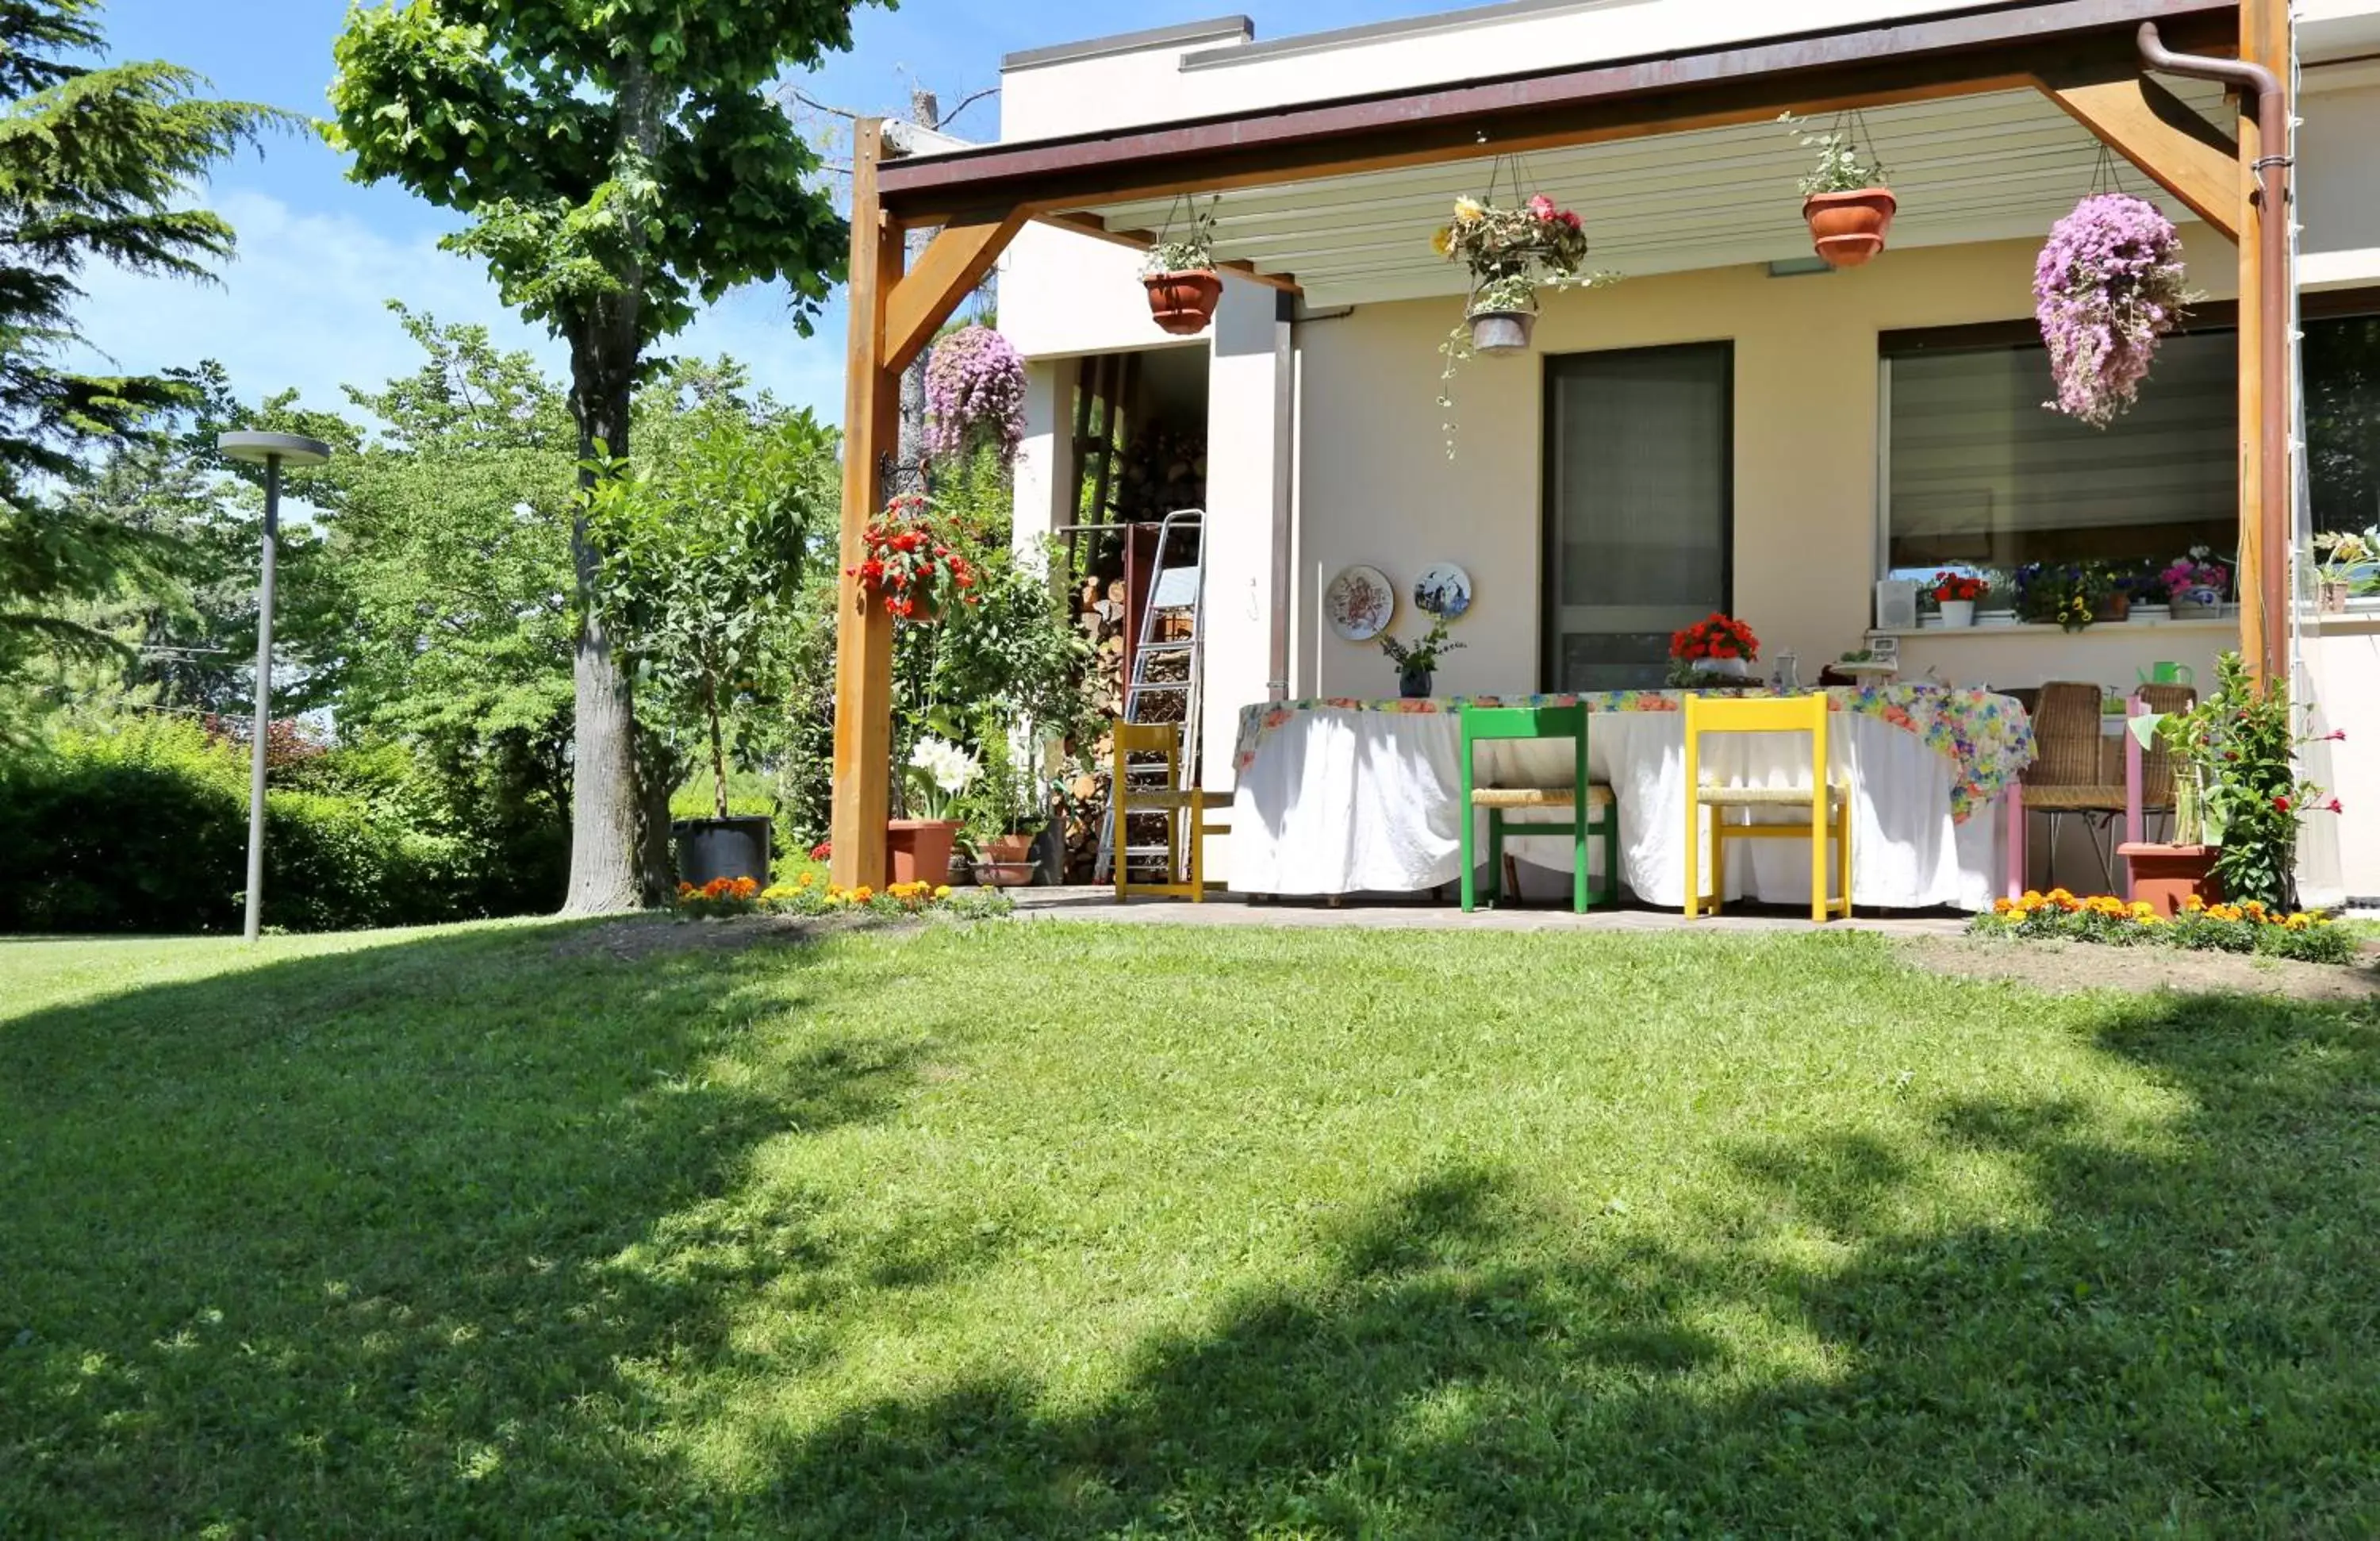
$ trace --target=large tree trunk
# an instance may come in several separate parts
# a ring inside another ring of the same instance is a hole
[[[630,679],[615,657],[613,642],[594,602],[599,556],[591,543],[584,506],[573,516],[572,549],[580,617],[575,656],[575,724],[570,876],[563,913],[567,916],[602,915],[635,909],[647,902],[647,885],[641,880],[634,710]],[[596,473],[585,465],[601,452],[619,458],[626,454],[633,374],[609,367],[600,338],[574,337],[571,406],[579,427],[582,491],[593,487]]]

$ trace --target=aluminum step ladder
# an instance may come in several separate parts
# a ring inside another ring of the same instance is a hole
[[[1167,515],[1160,521],[1148,597],[1143,606],[1123,700],[1123,721],[1135,723],[1184,722],[1184,753],[1178,758],[1184,785],[1168,790],[1188,790],[1196,778],[1201,742],[1205,557],[1204,510],[1184,510]],[[1095,882],[1111,882],[1118,855],[1120,795],[1111,788],[1095,871]],[[1171,863],[1172,848],[1161,842],[1123,846],[1122,859],[1134,864]],[[1144,791],[1162,788],[1162,764],[1126,768]],[[1178,880],[1186,875],[1176,871],[1165,880]]]

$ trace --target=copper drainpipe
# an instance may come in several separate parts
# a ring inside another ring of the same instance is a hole
[[[2259,678],[2281,678],[2285,658],[2279,640],[2289,625],[2289,592],[2286,580],[2292,549],[2289,495],[2290,477],[2289,433],[2289,118],[2283,84],[2272,69],[2252,62],[2172,53],[2163,46],[2155,22],[2143,22],[2137,34],[2140,55],[2149,68],[2182,76],[2217,80],[2255,94],[2260,156],[2253,165],[2259,181],[2259,237],[2263,249],[2259,278],[2262,474],[2258,513],[2263,559],[2260,576],[2264,613]]]

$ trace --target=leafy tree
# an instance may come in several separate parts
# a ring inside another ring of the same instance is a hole
[[[506,303],[549,326],[571,350],[570,404],[584,467],[629,456],[633,390],[652,369],[651,345],[684,329],[702,301],[750,281],[785,281],[795,326],[806,332],[843,262],[847,229],[814,180],[819,157],[759,88],[788,67],[808,67],[851,42],[848,0],[415,0],[353,11],[336,49],[334,139],[353,153],[359,180],[395,179],[470,221],[447,245],[485,260]],[[600,912],[636,904],[637,796],[631,688],[595,596],[601,562],[583,516],[574,525],[576,792],[569,911]]]
[[[33,652],[51,649],[101,655],[112,646],[103,629],[60,613],[60,601],[99,600],[159,554],[158,546],[91,509],[60,503],[56,487],[80,479],[93,450],[153,438],[160,411],[193,404],[190,383],[156,376],[90,376],[59,368],[58,356],[80,339],[72,312],[83,295],[76,278],[94,260],[140,273],[203,280],[234,249],[233,230],[214,212],[180,206],[212,165],[234,152],[281,116],[266,107],[203,99],[192,72],[156,61],[92,67],[71,60],[102,49],[94,0],[8,0],[0,6],[0,678],[10,674]]]
[[[826,529],[834,502],[834,435],[803,411],[756,416],[729,397],[700,404],[675,423],[665,453],[601,480],[595,492],[590,522],[603,552],[601,603],[631,647],[639,676],[662,686],[659,695],[700,725],[708,749],[715,818],[728,817],[728,765],[722,723],[738,694],[754,694],[762,658],[796,600],[811,531]]]

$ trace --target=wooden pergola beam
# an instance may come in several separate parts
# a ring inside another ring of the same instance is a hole
[[[882,367],[895,373],[905,370],[962,301],[982,283],[1027,219],[1020,209],[971,216],[944,225],[922,252],[915,268],[899,278],[887,297],[882,343]]]
[[[2107,79],[2042,79],[2034,82],[2045,95],[2177,199],[2207,225],[2236,242],[2240,236],[2239,145],[2154,79],[2136,74]]]
[[[1085,212],[1058,212],[1040,215],[1040,222],[1060,229],[1098,238],[1145,252],[1152,249],[1160,238],[1158,233],[1143,230],[1119,230],[1110,227],[1100,216]],[[1293,274],[1260,273],[1249,261],[1232,261],[1217,264],[1220,271],[1229,272],[1254,283],[1293,295],[1304,293]]]
[[[1056,138],[914,158],[884,169],[883,198],[893,219],[907,225],[941,224],[987,205],[1022,207],[1037,216],[1113,205],[1760,122],[1786,110],[1815,114],[2033,87],[2035,79],[2131,79],[2140,70],[2131,29],[2153,18],[2180,47],[2235,47],[2238,0],[2051,0],[1651,58],[1554,70],[1495,80],[1279,108],[1223,117]]]

